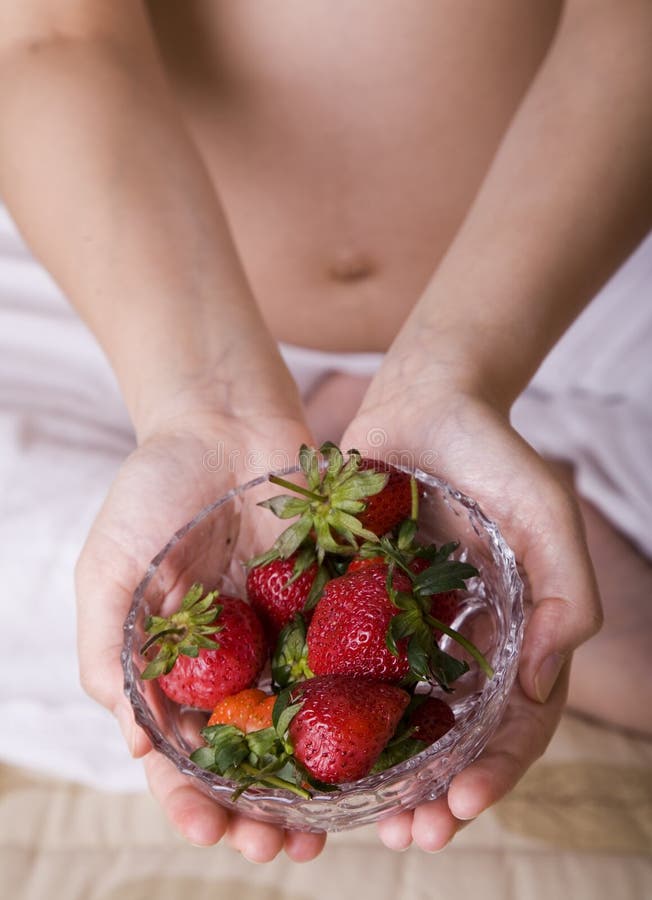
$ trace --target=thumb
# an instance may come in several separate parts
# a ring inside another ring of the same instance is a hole
[[[531,589],[533,608],[526,630],[519,672],[520,685],[530,698],[541,703],[546,702],[562,669],[576,648],[598,632],[602,624],[602,612],[597,584],[586,542],[580,510],[572,495],[555,480],[551,480],[544,509],[539,511],[519,554]]]
[[[124,693],[124,676],[121,661],[123,619],[132,600],[128,591],[119,587],[110,579],[102,579],[95,561],[83,553],[78,562],[75,573],[77,604],[77,638],[80,682],[85,692],[115,716],[131,755],[137,759],[151,750],[151,744],[145,733],[136,724],[130,703]]]

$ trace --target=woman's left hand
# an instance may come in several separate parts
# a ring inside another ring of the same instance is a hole
[[[391,459],[392,454],[439,475],[478,501],[485,514],[497,522],[528,576],[533,609],[524,638],[519,674],[503,722],[479,758],[452,780],[447,795],[378,823],[380,838],[389,848],[400,850],[414,842],[427,852],[441,850],[461,827],[506,795],[547,747],[558,724],[565,703],[572,651],[600,629],[601,611],[596,583],[586,544],[580,512],[575,500],[543,461],[510,427],[507,417],[482,398],[441,384],[425,375],[407,384],[396,371],[389,377],[380,375],[370,388],[361,409],[341,440],[343,449],[354,448]]]

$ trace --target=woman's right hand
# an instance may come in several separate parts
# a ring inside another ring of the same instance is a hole
[[[150,788],[172,825],[193,844],[210,845],[224,837],[247,858],[256,861],[270,861],[284,848],[291,858],[298,861],[313,859],[323,848],[326,836],[287,831],[231,813],[190,786],[167,759],[153,749],[143,731],[135,724],[129,702],[124,694],[121,662],[122,628],[134,591],[149,563],[173,533],[207,503],[269,467],[277,467],[282,454],[292,462],[301,443],[311,439],[301,419],[276,415],[248,417],[246,422],[213,413],[178,416],[153,430],[125,461],[90,532],[77,566],[78,639],[81,681],[87,693],[115,714],[133,757],[143,757]],[[256,458],[256,472],[247,471],[247,460]],[[223,464],[214,464],[218,454]]]

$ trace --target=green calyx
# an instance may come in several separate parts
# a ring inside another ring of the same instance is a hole
[[[293,619],[281,630],[272,660],[272,677],[275,684],[280,688],[285,688],[314,676],[307,662],[308,651],[307,640],[307,629],[304,617],[300,614],[296,614]]]
[[[219,645],[211,636],[217,634],[223,627],[214,624],[223,606],[215,603],[219,592],[213,591],[205,594],[202,584],[194,584],[185,596],[178,611],[169,617],[148,616],[145,622],[145,630],[150,636],[140,650],[141,655],[145,655],[151,647],[156,645],[158,649],[157,655],[147,666],[141,675],[142,679],[152,679],[170,672],[180,654],[194,658],[198,656],[200,649],[218,649]]]
[[[303,444],[299,454],[300,466],[306,481],[306,488],[271,474],[269,481],[290,491],[293,495],[278,495],[258,504],[269,509],[279,518],[286,519],[298,517],[297,521],[284,530],[269,552],[253,560],[249,565],[258,565],[276,558],[286,559],[299,549],[310,534],[315,539],[317,562],[322,563],[326,554],[351,555],[357,551],[360,540],[375,542],[378,536],[363,527],[356,516],[365,510],[365,500],[383,490],[390,476],[386,473],[360,469],[361,455],[357,450],[349,450],[346,459],[337,446],[330,442],[325,442],[318,451]]]

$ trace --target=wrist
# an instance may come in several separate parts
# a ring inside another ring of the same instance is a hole
[[[432,329],[425,327],[403,330],[390,349],[365,398],[365,407],[396,400],[399,404],[406,391],[412,392],[424,390],[437,402],[444,403],[447,397],[472,397],[485,402],[505,416],[527,382],[527,376],[516,377],[515,368],[502,368],[472,336],[462,336],[439,326]]]
[[[551,316],[543,303],[536,304],[512,294],[507,302],[501,302],[495,291],[487,289],[479,300],[480,291],[460,277],[449,280],[436,276],[426,290],[392,346],[384,367],[386,380],[399,376],[404,383],[426,383],[441,386],[442,392],[451,391],[481,398],[505,414],[530,381],[544,357],[563,331],[563,327]]]
[[[221,352],[208,352],[207,348],[175,357],[172,365],[169,356],[140,367],[136,377],[126,381],[124,393],[139,444],[155,433],[173,430],[190,421],[204,423],[210,428],[212,422],[274,418],[300,420],[302,416],[301,403],[296,386],[283,361],[274,342],[266,333],[249,334],[240,338],[232,334],[228,350]]]

